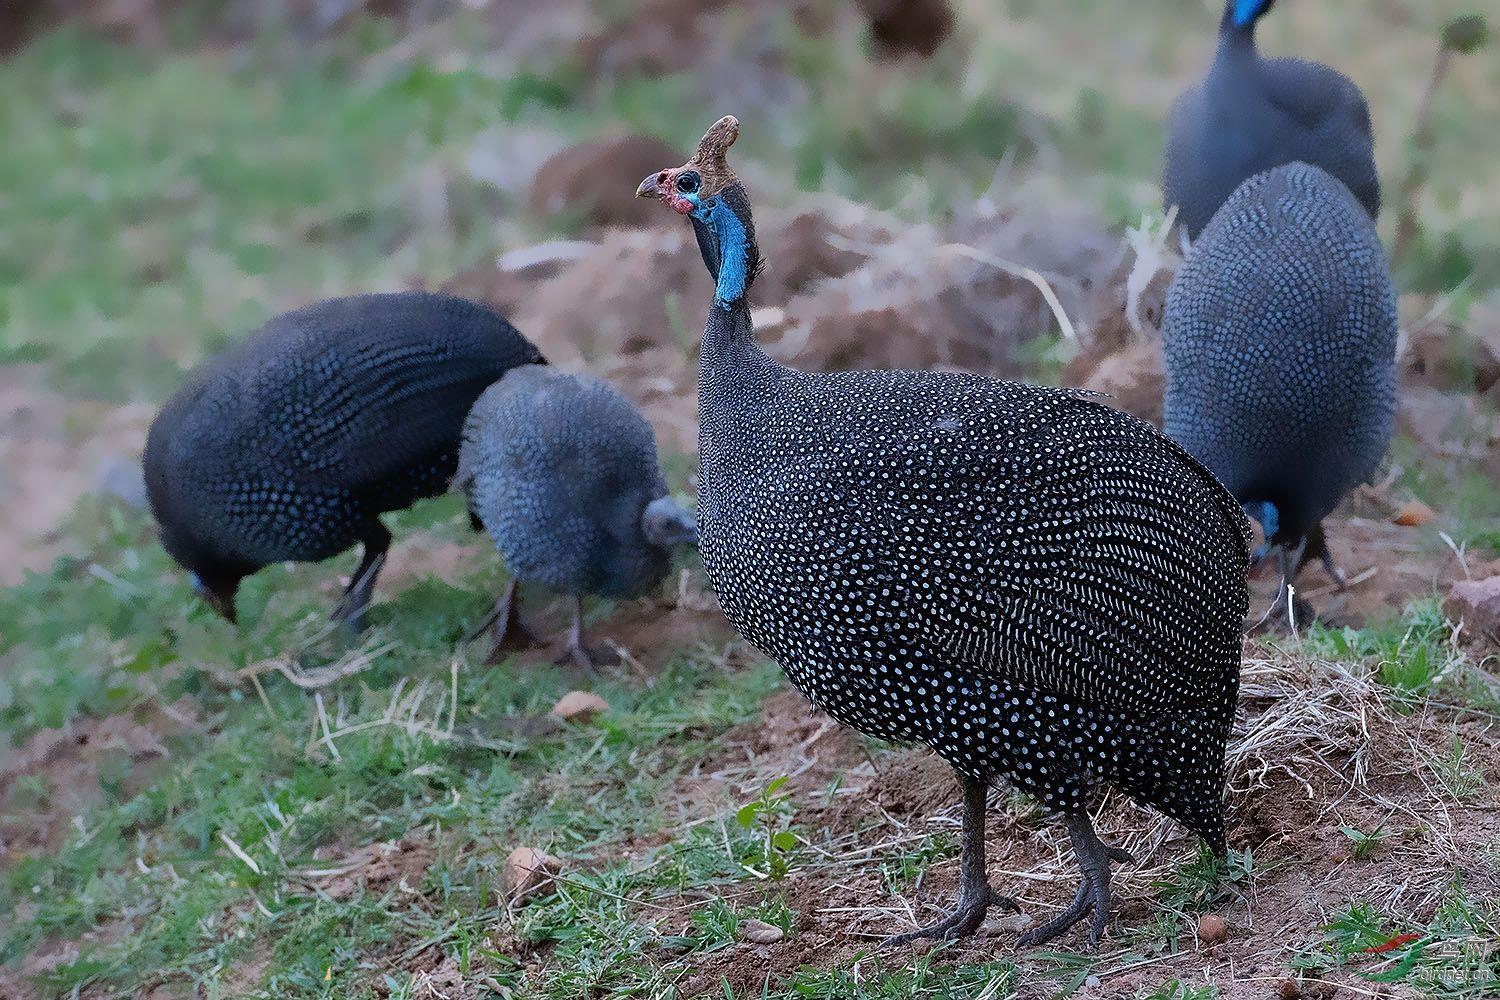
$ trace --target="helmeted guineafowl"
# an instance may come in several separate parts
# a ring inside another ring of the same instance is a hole
[[[1253,36],[1257,20],[1272,7],[1273,0],[1226,0],[1216,56],[1204,80],[1180,95],[1170,114],[1162,183],[1166,207],[1178,206],[1178,220],[1189,237],[1196,239],[1218,208],[1246,178],[1274,167],[1300,160],[1322,167],[1346,184],[1372,218],[1378,215],[1380,192],[1374,157],[1370,113],[1361,91],[1351,80],[1324,64],[1293,58],[1262,59]]]
[[[814,374],[783,367],[755,344],[747,293],[760,267],[750,203],[723,156],[739,130],[728,116],[711,127],[692,161],[647,177],[637,190],[689,217],[716,287],[701,345],[699,522],[704,563],[725,615],[752,644],[780,662],[794,685],[834,719],[878,738],[926,743],[956,769],[964,799],[960,894],[951,917],[892,940],[972,934],[998,897],[984,875],[986,785],[1002,776],[1064,815],[1083,875],[1075,900],[1061,915],[1024,935],[1026,943],[1045,942],[1091,913],[1090,938],[1100,936],[1108,918],[1111,861],[1125,856],[1100,844],[1089,818],[1087,798],[1103,782],[1157,807],[1224,852],[1225,743],[1238,688],[1249,530],[1239,505],[1197,461],[1152,427],[1079,393],[955,373],[872,371]]]
[[[583,638],[580,594],[635,598],[659,584],[668,572],[672,545],[697,543],[694,515],[672,500],[659,468],[654,434],[646,418],[611,385],[593,376],[568,374],[552,368],[515,368],[482,394],[467,419],[455,486],[466,494],[471,512],[484,524],[513,574],[491,617],[474,634],[493,624],[494,642],[490,659],[495,661],[505,641],[520,630],[515,592],[518,581],[537,581],[572,598],[573,620],[565,655],[581,666],[593,666]]]
[[[215,609],[234,622],[234,598],[242,578],[273,562],[324,560],[362,542],[363,558],[335,615],[358,630],[391,537],[377,515],[444,492],[456,468],[463,419],[479,394],[511,367],[543,362],[539,351],[500,316],[477,304],[445,294],[405,292],[332,299],[276,317],[229,351],[204,363],[160,410],[149,431],[143,462],[150,504],[168,553],[195,576],[197,587]]]
[[[1297,163],[1272,169],[1245,182],[1217,212],[1169,289],[1163,324],[1167,381],[1164,412],[1166,432],[1202,461],[1262,524],[1269,545],[1281,556],[1283,583],[1289,585],[1306,560],[1318,556],[1338,583],[1342,581],[1327,548],[1321,522],[1353,487],[1373,476],[1389,444],[1396,406],[1396,301],[1386,257],[1372,222],[1342,183],[1318,167]]]

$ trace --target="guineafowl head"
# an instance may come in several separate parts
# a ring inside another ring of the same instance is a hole
[[[663,548],[668,548],[678,545],[698,545],[698,531],[696,518],[693,513],[670,496],[663,496],[648,504],[642,514],[642,533],[648,543]]]
[[[226,454],[233,450],[224,433],[223,413],[233,409],[233,396],[214,396],[206,406],[196,406],[212,391],[205,382],[163,405],[149,431],[142,461],[149,506],[158,526],[161,543],[173,560],[189,572],[195,592],[219,614],[236,624],[235,597],[241,581],[261,568],[226,555],[215,541],[215,525],[204,520],[201,499],[202,482],[191,473],[202,465],[194,460],[201,453]]]
[[[637,188],[637,197],[654,197],[691,220],[704,262],[716,282],[715,304],[726,308],[742,300],[760,270],[761,262],[756,242],[751,208],[744,188],[726,162],[725,153],[738,137],[740,123],[732,116],[725,116],[713,124],[703,137],[693,158],[680,167],[663,169],[647,177]]]
[[[1252,27],[1257,20],[1273,7],[1275,0],[1227,0],[1224,18],[1225,25],[1243,29]]]

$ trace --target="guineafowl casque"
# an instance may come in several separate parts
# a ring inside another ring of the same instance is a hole
[[[1163,327],[1167,381],[1164,409],[1166,432],[1209,468],[1261,524],[1268,544],[1280,557],[1283,585],[1280,602],[1291,598],[1287,588],[1307,560],[1318,557],[1340,587],[1343,581],[1329,552],[1321,523],[1351,489],[1374,474],[1389,444],[1396,406],[1396,301],[1386,257],[1371,220],[1343,184],[1318,167],[1297,163],[1273,169],[1247,180],[1216,213],[1169,289]]]
[[[537,349],[500,316],[474,303],[448,295],[406,291],[327,300],[274,318],[230,351],[203,364],[161,409],[150,429],[143,459],[149,500],[168,554],[193,574],[200,593],[231,622],[236,621],[234,598],[242,579],[268,564],[284,561],[320,561],[362,543],[362,559],[334,616],[358,631],[391,538],[378,516],[445,491],[456,468],[463,419],[479,393],[512,367],[545,363]]]
[[[890,941],[970,935],[1000,898],[985,877],[985,804],[987,784],[1003,777],[1064,815],[1083,876],[1076,897],[1062,914],[1023,935],[1022,943],[1046,942],[1091,913],[1089,937],[1097,941],[1108,920],[1111,863],[1128,857],[1098,841],[1086,805],[1094,788],[1105,782],[1175,818],[1223,853],[1225,746],[1238,688],[1249,528],[1237,502],[1195,459],[1153,428],[1079,393],[955,373],[873,371],[814,374],[783,367],[756,346],[747,295],[760,264],[749,198],[723,157],[739,133],[737,120],[726,116],[709,129],[692,161],[647,177],[637,191],[689,217],[716,287],[701,345],[699,377],[701,548],[708,575],[728,620],[755,646],[780,662],[794,685],[832,718],[879,739],[925,743],[954,767],[964,796],[960,893],[953,915]]]
[[[1180,95],[1170,114],[1162,183],[1165,205],[1178,207],[1178,220],[1187,236],[1195,240],[1219,207],[1249,176],[1298,160],[1322,167],[1347,185],[1372,218],[1378,216],[1380,189],[1374,158],[1370,114],[1363,94],[1351,80],[1324,64],[1293,58],[1262,59],[1254,39],[1256,21],[1272,7],[1274,0],[1226,0],[1216,56],[1204,80]]]
[[[565,656],[588,670],[594,662],[584,640],[580,594],[634,599],[658,585],[668,573],[672,546],[697,543],[696,519],[670,497],[659,466],[653,431],[644,416],[609,384],[592,376],[567,374],[552,368],[532,367],[513,369],[481,395],[467,419],[455,486],[466,494],[471,513],[485,526],[513,574],[489,619],[472,636],[493,625],[492,663],[506,643],[525,633],[517,617],[516,583],[535,580],[572,598],[572,621]]]

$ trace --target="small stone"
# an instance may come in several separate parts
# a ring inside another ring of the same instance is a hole
[[[1302,992],[1299,985],[1295,979],[1289,977],[1278,980],[1277,987],[1277,994],[1280,1000],[1300,1000]]]
[[[1084,982],[1084,986],[1089,989],[1097,989],[1102,983],[1101,979],[1096,975],[1089,975]]]
[[[609,708],[607,702],[599,696],[591,692],[576,690],[564,695],[554,706],[548,714],[552,717],[560,720],[587,723]]]
[[[1217,944],[1227,940],[1229,936],[1229,927],[1223,918],[1212,914],[1205,914],[1199,917],[1197,925],[1197,936],[1201,943],[1210,945]]]
[[[1408,527],[1419,527],[1429,523],[1436,519],[1436,513],[1424,503],[1418,500],[1413,500],[1404,505],[1393,520],[1395,524]]]
[[[740,933],[743,940],[756,944],[770,944],[781,940],[785,935],[781,928],[757,919],[751,918],[740,922]]]
[[[1461,621],[1472,633],[1500,642],[1500,575],[1479,580],[1464,580],[1453,583],[1444,605],[1445,614],[1452,620]]]
[[[502,868],[502,879],[505,898],[512,904],[517,904],[553,884],[553,876],[561,870],[562,864],[559,859],[537,848],[519,847],[508,856]]]

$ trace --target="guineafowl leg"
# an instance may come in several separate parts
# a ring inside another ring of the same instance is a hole
[[[1134,860],[1127,851],[1107,847],[1100,842],[1086,813],[1068,813],[1067,826],[1081,870],[1082,879],[1073,901],[1061,914],[1039,927],[1022,934],[1018,940],[1018,946],[1025,947],[1042,944],[1052,940],[1091,913],[1088,937],[1091,946],[1096,945],[1104,933],[1108,921],[1111,896],[1110,862],[1127,863]]]
[[[345,622],[348,629],[356,634],[362,631],[364,626],[364,614],[372,596],[376,580],[385,561],[392,537],[384,525],[377,520],[362,539],[362,559],[351,580],[341,600],[332,613],[333,620]]]
[[[1257,627],[1264,624],[1268,630],[1277,627],[1273,624],[1284,617],[1290,630],[1295,634],[1298,628],[1299,620],[1303,622],[1311,621],[1315,614],[1312,606],[1295,593],[1293,584],[1305,560],[1304,555],[1308,545],[1308,538],[1304,537],[1290,553],[1283,544],[1276,549],[1281,582],[1275,600]]]
[[[1320,522],[1309,532],[1306,539],[1306,546],[1297,568],[1297,572],[1314,558],[1318,558],[1325,571],[1335,584],[1337,590],[1341,592],[1347,589],[1347,580],[1345,574],[1337,565],[1327,543],[1326,535]]]
[[[597,673],[597,664],[598,654],[590,651],[586,643],[581,596],[575,594],[571,596],[572,616],[566,647],[558,658],[558,662],[562,664],[570,663],[589,673]]]
[[[512,579],[505,587],[489,615],[465,637],[464,643],[472,642],[487,630],[491,632],[491,646],[484,663],[494,665],[504,661],[504,651],[525,648],[536,644],[536,636],[520,621],[518,609],[519,602],[518,581]]]
[[[973,934],[982,923],[990,906],[997,905],[1018,911],[1019,907],[1013,899],[1000,895],[988,883],[985,872],[986,860],[985,834],[986,782],[962,774],[959,779],[963,794],[962,835],[959,900],[952,915],[933,924],[885,939],[884,946],[899,945],[922,939],[955,939]]]

